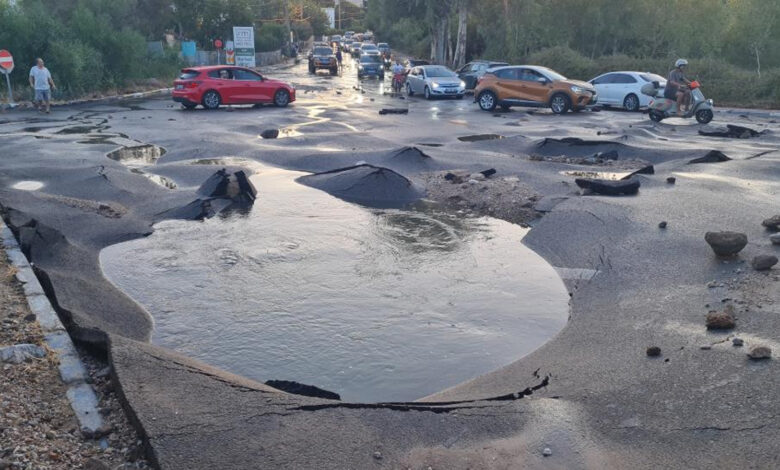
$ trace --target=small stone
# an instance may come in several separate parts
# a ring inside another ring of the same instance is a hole
[[[665,221],[663,221],[658,224],[659,228],[663,229],[667,228],[667,222]]]
[[[701,345],[700,348],[700,350],[711,350],[712,348],[712,346],[710,345]]]
[[[486,179],[486,177],[484,174],[480,173],[474,173],[470,175],[470,179],[473,179],[478,181],[482,181]]]
[[[265,130],[260,134],[263,139],[276,139],[279,135],[279,129],[267,129],[269,130]]]
[[[751,262],[752,267],[757,271],[761,271],[768,270],[778,263],[778,257],[771,255],[758,255],[753,258]]]
[[[374,459],[381,460],[383,457],[381,453],[382,452],[377,451],[373,453],[373,455]]]
[[[771,358],[771,348],[767,346],[761,345],[758,345],[751,347],[748,353],[748,357],[753,360],[762,360]]]
[[[732,314],[733,309],[729,306],[724,312],[711,312],[706,315],[706,326],[708,330],[722,330],[733,329],[735,326],[735,320]]]
[[[675,184],[676,182],[676,178],[671,176],[666,178],[666,182],[670,184]]]
[[[740,338],[738,337],[734,337],[732,340],[732,342],[733,346],[737,347],[741,347],[744,345],[744,341]]]
[[[657,357],[661,355],[661,351],[660,347],[656,346],[652,346],[647,348],[646,352],[647,356],[652,357]]]
[[[93,457],[84,462],[84,467],[83,465],[84,470],[111,470],[109,466],[102,461]]]
[[[552,451],[549,447],[545,447],[542,452],[543,456],[548,457],[552,455]]]
[[[469,179],[468,182],[469,184],[474,185],[479,184],[479,181],[475,179]]]
[[[777,231],[780,227],[780,214],[771,217],[762,221],[762,225],[768,229]]]
[[[743,233],[724,231],[719,232],[707,232],[705,235],[705,240],[712,248],[716,255],[726,257],[735,255],[741,251],[748,243],[747,236]]]
[[[45,435],[47,439],[52,440],[56,439],[56,435],[53,431],[49,430],[50,431],[46,431]]]
[[[780,245],[780,233],[775,233],[777,234],[772,234],[770,237],[770,242],[775,245]]]
[[[96,372],[96,377],[100,378],[104,378],[109,376],[111,372],[111,368],[112,367],[108,366]]]
[[[24,318],[24,321],[29,322],[27,323],[33,322],[37,319],[36,318],[35,314],[29,313],[31,314],[27,314]]]

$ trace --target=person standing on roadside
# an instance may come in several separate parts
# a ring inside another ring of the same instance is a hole
[[[35,93],[34,104],[39,111],[44,112],[43,107],[45,103],[45,111],[48,115],[50,111],[51,89],[57,89],[49,71],[44,65],[44,61],[40,58],[36,58],[36,65],[31,70],[29,76],[29,82]]]

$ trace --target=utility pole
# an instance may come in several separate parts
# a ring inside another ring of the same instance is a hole
[[[287,35],[287,39],[292,47],[293,41],[291,27],[290,8],[289,4],[289,0],[283,0],[282,4],[283,6],[283,10],[285,21],[286,31]]]
[[[338,28],[337,28],[340,32],[342,29],[342,25],[341,6],[341,1],[339,0],[335,0],[338,12],[337,11],[338,17]]]

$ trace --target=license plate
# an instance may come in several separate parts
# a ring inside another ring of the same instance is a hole
[[[444,93],[452,94],[457,93],[457,90],[455,89],[448,89],[444,91],[446,92]]]
[[[180,90],[180,89],[184,89],[184,85],[179,84],[177,85],[176,85],[175,89]]]

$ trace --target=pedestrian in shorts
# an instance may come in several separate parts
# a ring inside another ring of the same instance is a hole
[[[37,65],[32,68],[29,75],[30,86],[35,90],[34,103],[37,109],[42,112],[50,113],[51,90],[56,88],[55,84],[49,71],[44,65],[44,61],[40,58],[35,60]]]

